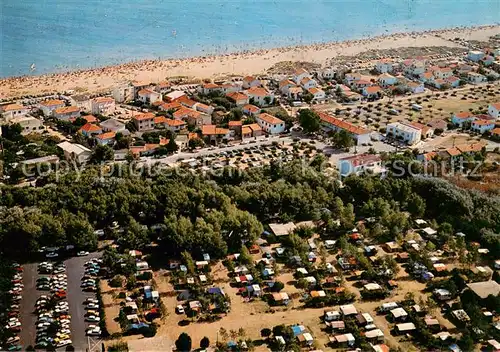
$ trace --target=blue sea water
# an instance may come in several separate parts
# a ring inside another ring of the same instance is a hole
[[[0,0],[0,77],[30,74],[30,66],[33,62],[36,66],[35,74],[64,71],[78,68],[99,66],[140,59],[181,57],[228,52],[259,48],[342,40],[394,32],[499,23],[500,17],[500,0],[134,0]]]

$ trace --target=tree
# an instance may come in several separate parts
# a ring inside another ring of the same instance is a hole
[[[178,147],[175,141],[175,138],[173,137],[171,138],[170,138],[168,143],[166,147],[167,151],[170,153],[175,153],[178,149]]]
[[[279,281],[275,281],[275,282],[272,288],[272,291],[277,292],[279,292],[284,288],[284,284],[283,283]]]
[[[188,271],[191,275],[194,275],[196,271],[196,269],[194,261],[190,253],[186,251],[183,251],[181,254],[183,262],[184,262]]]
[[[179,336],[175,343],[177,351],[185,352],[189,352],[191,350],[192,346],[192,340],[190,336],[186,333],[184,332],[179,335]]]
[[[337,149],[343,149],[347,150],[353,146],[354,146],[354,140],[352,136],[345,130],[339,130],[341,131],[331,133],[331,142],[333,147]]]
[[[307,109],[303,109],[299,111],[299,117],[298,115],[299,122],[305,133],[310,133],[319,131],[321,125],[321,121],[319,115],[315,112],[313,110]]]
[[[113,159],[114,155],[113,150],[107,145],[98,145],[94,150],[90,158],[90,162],[95,164],[99,164],[106,161],[111,160]]]
[[[261,329],[260,333],[263,338],[267,338],[272,335],[272,330],[268,328],[265,328]]]
[[[209,338],[205,336],[205,337],[202,338],[200,342],[200,346],[202,349],[206,349],[210,346],[210,342]]]
[[[191,138],[188,143],[188,145],[190,149],[194,149],[198,147],[203,147],[205,143],[204,143],[202,139],[198,138]]]

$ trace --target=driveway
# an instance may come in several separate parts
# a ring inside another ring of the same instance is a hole
[[[24,288],[22,292],[22,298],[20,302],[20,320],[21,324],[20,341],[21,346],[25,349],[30,345],[34,346],[36,338],[36,329],[35,325],[37,318],[35,314],[33,314],[34,309],[37,298],[45,292],[36,290],[36,283],[38,275],[38,263],[23,264],[23,280]]]
[[[92,258],[101,257],[101,253],[92,253],[83,257],[75,257],[65,260],[68,284],[68,289],[67,300],[69,304],[69,310],[71,317],[71,338],[76,351],[85,351],[88,347],[88,340],[86,336],[86,328],[88,324],[84,321],[85,311],[83,303],[88,297],[95,298],[95,293],[91,292],[84,292],[80,287],[81,279],[84,274],[84,263]]]

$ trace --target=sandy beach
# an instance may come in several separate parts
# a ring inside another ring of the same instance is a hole
[[[405,47],[431,47],[436,46],[461,47],[452,39],[457,38],[466,40],[487,41],[489,37],[500,33],[500,26],[483,26],[471,28],[456,28],[421,32],[401,33],[364,39],[305,46],[288,47],[215,56],[198,57],[175,60],[150,60],[133,62],[112,66],[54,74],[5,78],[0,80],[0,99],[8,99],[28,95],[35,95],[75,90],[81,92],[103,92],[108,91],[114,86],[133,80],[156,82],[164,81],[170,77],[183,76],[203,79],[234,75],[257,74],[262,74],[276,63],[286,61],[303,61],[324,65],[331,59],[341,55],[348,56],[371,50],[394,49]]]

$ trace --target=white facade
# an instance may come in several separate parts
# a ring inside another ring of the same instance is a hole
[[[494,120],[488,121],[490,120],[475,120],[477,121],[473,121],[471,125],[471,129],[474,131],[482,134],[489,131],[493,130],[495,127],[495,122]]]
[[[108,115],[112,114],[115,110],[115,101],[113,98],[109,97],[100,97],[92,100],[91,105],[91,110],[92,114],[97,114]]]
[[[61,108],[65,106],[64,102],[60,100],[53,100],[49,101],[43,102],[39,105],[39,107],[42,111],[45,117],[46,116],[52,116],[54,111],[59,108]]]
[[[467,55],[467,59],[468,59],[474,62],[478,62],[485,56],[484,52],[475,50],[476,51],[469,51]]]
[[[9,122],[12,118],[21,116],[25,116],[29,111],[27,108],[21,105],[17,104],[9,104],[0,107],[0,111],[7,122]]]
[[[261,82],[257,79],[251,76],[248,76],[243,79],[243,83],[242,86],[244,89],[248,89],[253,87],[257,87],[261,86]]]
[[[263,130],[269,134],[279,134],[285,131],[285,122],[271,115],[264,113],[257,116],[256,120],[258,124]]]
[[[317,86],[317,82],[314,79],[307,77],[303,79],[302,79],[300,83],[303,88],[307,90],[311,88],[315,88]]]
[[[294,78],[293,76],[294,81],[298,84],[300,83],[302,79],[310,76],[309,72],[303,69],[298,69],[295,73]]]
[[[396,123],[391,123],[387,125],[387,129],[386,134],[387,136],[391,136],[397,139],[399,139],[410,145],[413,145],[421,141],[421,130],[398,122],[394,122]]]
[[[378,72],[383,73],[388,73],[393,71],[393,66],[392,62],[386,61],[380,61],[376,63],[375,67]]]
[[[73,161],[73,160],[79,163],[83,163],[89,159],[91,155],[91,150],[82,145],[78,144],[73,144],[69,142],[65,141],[56,145],[63,150],[66,160]]]
[[[488,79],[484,76],[478,73],[473,72],[469,72],[467,75],[468,81],[473,84],[477,84],[488,81],[486,80]]]
[[[321,72],[321,76],[323,79],[330,80],[334,78],[336,72],[331,68],[326,68]]]
[[[22,130],[21,134],[26,135],[32,133],[40,133],[44,130],[42,122],[38,119],[30,116],[19,116],[12,118],[10,121],[11,124],[18,124],[21,126]]]
[[[112,95],[116,102],[120,103],[130,101],[134,99],[134,91],[135,91],[133,86],[121,86],[123,87],[118,87],[114,89]]]
[[[393,85],[397,83],[397,78],[387,73],[380,76],[379,75],[378,81],[381,86],[385,87]]]
[[[151,90],[145,89],[138,91],[138,100],[139,100],[144,103],[148,104],[152,104],[154,103],[162,100],[162,97],[160,93]]]
[[[359,155],[355,155],[350,157],[339,159],[337,166],[341,176],[344,177],[354,173],[355,174],[360,174],[367,171],[378,174],[383,172],[386,170],[381,166],[382,161],[380,156],[369,154],[363,154]]]
[[[490,104],[488,107],[488,114],[493,117],[493,118],[498,119],[500,118],[500,103],[495,103],[497,104]]]

